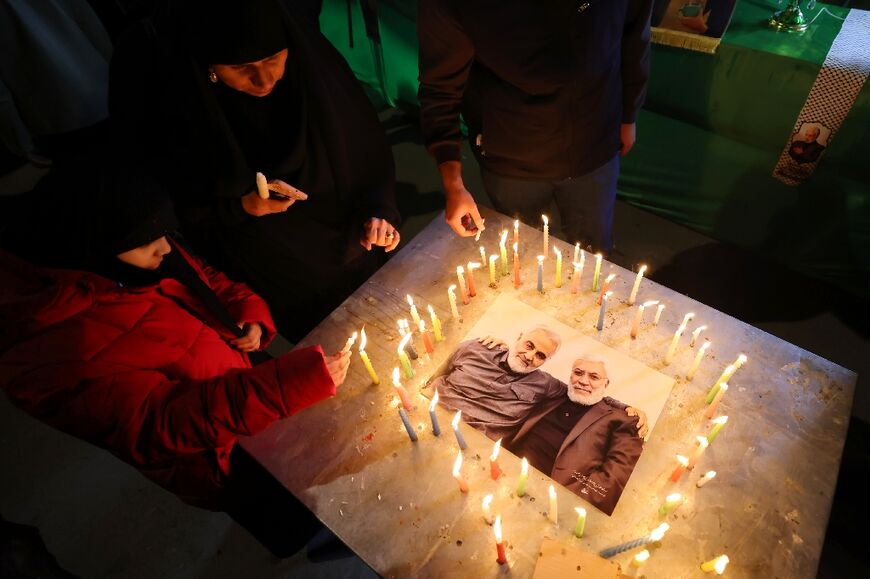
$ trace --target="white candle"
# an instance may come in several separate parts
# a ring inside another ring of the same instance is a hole
[[[710,340],[706,340],[704,344],[700,348],[696,355],[686,377],[690,382],[694,377],[699,367],[706,352],[709,348],[711,344]]]
[[[579,258],[580,250],[581,252],[580,244],[578,241],[575,245],[573,257],[573,262],[578,262]]]
[[[500,247],[500,254],[502,270],[501,273],[502,276],[506,276],[509,274],[508,263],[507,251],[506,244],[508,233],[506,229],[502,231],[499,247]]]
[[[457,306],[457,302],[455,292],[457,286],[454,284],[450,285],[447,291],[452,316],[455,320],[460,318]]]
[[[488,494],[483,498],[481,506],[484,520],[488,525],[492,525],[494,522],[491,509],[491,505],[493,498],[493,494]]]
[[[667,351],[664,361],[665,365],[669,365],[673,360],[680,339],[685,329],[685,326],[681,325],[676,331]]]
[[[494,254],[489,257],[489,263],[490,287],[497,287],[496,267],[496,263],[498,259],[498,255]]]
[[[694,318],[695,314],[691,312],[690,312],[685,315],[681,324],[681,327],[682,325],[685,330],[685,328],[689,322],[690,321]]]
[[[344,347],[342,348],[342,352],[349,352],[351,348],[354,344],[358,336],[358,332],[354,332],[347,340]]]
[[[418,326],[421,319],[418,313],[417,309],[415,305],[412,297],[408,293],[406,296],[410,309],[411,316],[414,322],[415,326]]]
[[[458,266],[456,272],[463,304],[468,305],[469,303],[469,298],[465,280],[465,271],[462,266]]]
[[[709,442],[705,436],[696,436],[697,445],[693,453],[690,457],[687,465],[687,469],[691,470],[694,468],[701,456],[709,445]]]
[[[702,325],[697,328],[692,332],[691,339],[689,346],[690,348],[694,347],[699,336],[703,331],[707,329],[707,325]]]
[[[653,326],[657,326],[660,320],[662,312],[665,308],[665,304],[660,304],[657,309],[653,322]]]
[[[267,180],[264,174],[260,172],[256,172],[255,178],[258,191],[258,196],[262,199],[269,199],[270,193]]]
[[[558,514],[557,495],[554,486],[551,484],[549,487],[549,510],[548,517],[550,521],[554,524],[558,524]]]
[[[482,246],[479,246],[479,250],[481,258],[481,264],[485,264],[487,260],[486,254],[484,246],[480,245]]]
[[[544,223],[543,228],[543,253],[545,257],[549,256],[549,223],[547,215],[542,215],[542,219]]]
[[[628,305],[633,305],[636,299],[640,284],[647,267],[646,265],[642,265],[638,272],[628,300]]]
[[[696,484],[697,488],[700,488],[707,484],[709,481],[716,477],[717,473],[712,470],[707,472],[704,476],[699,479]]]

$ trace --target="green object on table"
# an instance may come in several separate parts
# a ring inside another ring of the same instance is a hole
[[[785,9],[775,12],[768,22],[768,25],[778,31],[797,32],[804,32],[808,27],[808,22],[801,9],[799,4],[799,0],[790,0],[789,4]]]

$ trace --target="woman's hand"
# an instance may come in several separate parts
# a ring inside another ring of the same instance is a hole
[[[252,352],[260,349],[260,342],[262,334],[262,329],[259,323],[250,323],[239,326],[246,332],[245,336],[231,340],[231,344],[237,349],[243,352]]]
[[[325,359],[328,371],[336,387],[340,386],[344,382],[349,366],[351,358],[351,351],[341,351],[331,356],[326,356]]]
[[[263,199],[256,190],[241,197],[243,209],[249,214],[256,217],[260,217],[265,215],[284,212],[297,201],[303,201],[308,198],[307,194],[296,188],[280,180],[273,180],[268,183],[269,191],[275,193],[268,198]]]
[[[360,238],[360,243],[366,250],[370,250],[374,246],[380,246],[385,247],[385,251],[389,252],[393,250],[399,245],[400,239],[400,233],[389,222],[383,219],[372,217],[363,226],[363,233]]]

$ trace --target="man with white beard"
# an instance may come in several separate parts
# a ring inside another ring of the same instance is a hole
[[[446,373],[434,379],[423,391],[429,396],[431,388],[437,388],[441,404],[451,410],[461,410],[465,422],[482,431],[492,440],[512,438],[531,414],[554,401],[565,399],[566,385],[539,368],[553,356],[562,343],[559,334],[544,326],[538,326],[521,333],[515,342],[506,348],[500,340],[490,337],[466,341],[459,345],[448,362]],[[613,401],[615,409],[625,415],[626,405]],[[602,403],[606,405],[612,401],[608,398]]]
[[[638,433],[638,419],[618,410],[619,401],[603,398],[609,381],[604,361],[580,358],[574,361],[566,397],[552,401],[540,407],[536,413],[528,418],[514,438],[505,442],[504,446],[519,456],[527,458],[532,465],[608,514],[612,513],[643,449],[643,439]]]

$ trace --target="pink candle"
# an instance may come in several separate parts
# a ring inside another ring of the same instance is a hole
[[[412,405],[410,401],[409,395],[405,388],[402,385],[400,381],[400,371],[398,367],[395,367],[392,374],[393,384],[402,404],[403,408],[408,411],[412,410]]]
[[[693,469],[699,459],[709,445],[707,438],[703,436],[696,437],[697,442],[697,446],[695,450],[689,459],[687,466],[689,470]]]
[[[490,457],[489,456],[490,464],[491,476],[493,480],[498,480],[502,473],[498,461],[498,456],[500,451],[501,443],[501,438],[495,442],[493,447],[493,451]]]
[[[467,483],[464,479],[461,474],[462,458],[462,454],[460,449],[455,462],[452,473],[458,484],[459,488],[462,493],[469,493],[469,488]]]
[[[722,383],[719,390],[714,398],[712,402],[708,407],[705,413],[705,418],[712,419],[718,406],[728,389],[728,383]]]
[[[521,283],[520,266],[519,262],[518,249],[518,243],[513,243],[513,269],[514,285],[517,290],[520,287]]]

